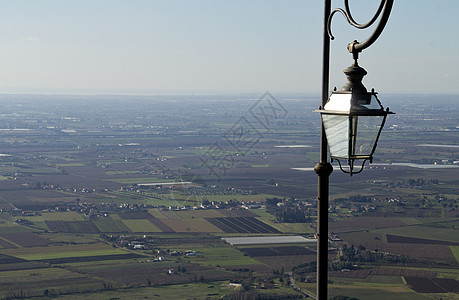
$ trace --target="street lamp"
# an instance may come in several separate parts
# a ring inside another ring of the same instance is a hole
[[[362,171],[367,160],[372,162],[373,154],[376,148],[378,140],[388,114],[393,114],[388,109],[384,110],[383,106],[379,100],[375,91],[368,92],[362,82],[362,77],[368,73],[355,62],[355,63],[344,71],[348,78],[346,85],[339,91],[333,91],[325,106],[321,109],[316,111],[321,113],[322,121],[327,139],[331,160],[337,160],[342,171],[351,175]],[[358,170],[355,169],[355,163],[360,160],[362,164]],[[343,166],[342,161],[347,161],[348,167]]]
[[[324,0],[323,51],[322,86],[322,104],[319,110],[322,117],[320,152],[320,159],[314,169],[318,176],[318,207],[317,230],[317,300],[327,300],[328,272],[328,233],[329,177],[334,169],[328,161],[328,147],[330,151],[330,158],[338,161],[341,170],[352,175],[361,172],[366,160],[372,161],[377,142],[387,116],[391,113],[388,109],[384,110],[374,91],[368,92],[362,83],[362,78],[367,74],[365,70],[359,66],[357,61],[360,52],[373,44],[381,34],[388,20],[393,4],[393,0],[381,0],[378,10],[369,22],[365,24],[359,24],[354,20],[350,11],[348,0],[344,0],[345,10],[339,8],[331,12],[331,0]],[[331,23],[333,15],[338,12],[343,14],[349,24],[358,29],[364,29],[369,27],[379,18],[379,22],[370,37],[361,43],[354,41],[348,45],[348,51],[353,54],[354,64],[344,71],[349,80],[340,91],[333,91],[329,99],[329,73],[330,39],[334,38],[331,32]],[[355,162],[360,160],[364,162],[359,170],[354,169]],[[347,161],[348,167],[343,167],[341,161]]]

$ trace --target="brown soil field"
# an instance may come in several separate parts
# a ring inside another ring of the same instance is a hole
[[[194,232],[198,232],[207,233],[205,232],[219,233],[223,232],[222,230],[210,223],[205,219],[184,219],[185,223],[189,224],[194,231]]]
[[[52,244],[54,243],[50,240],[39,236],[39,235],[29,232],[19,232],[15,233],[4,233],[0,234],[2,237],[10,241],[23,247],[28,247],[43,246]]]
[[[87,168],[87,172],[74,173],[67,175],[58,174],[54,175],[47,175],[35,176],[34,181],[46,182],[54,185],[58,185],[64,187],[70,187],[78,189],[93,189],[102,190],[106,188],[110,190],[114,190],[118,189],[124,185],[111,181],[107,180],[103,180],[93,174],[93,169]]]
[[[257,219],[253,217],[229,217],[225,218],[206,218],[206,220],[216,226],[222,230],[226,233],[280,233],[278,230]]]
[[[51,231],[60,232],[85,233],[100,233],[100,231],[95,224],[91,221],[45,221],[45,223]]]
[[[329,271],[329,277],[343,277],[350,278],[363,279],[365,278],[372,273],[371,269],[363,269],[359,270],[341,271]]]
[[[215,219],[229,227],[230,227],[240,233],[259,233],[259,231],[253,228],[247,224],[240,218],[217,218]]]
[[[214,225],[219,228],[226,233],[237,233],[238,231],[227,225],[217,220],[217,218],[207,218],[206,220],[210,223]]]
[[[166,219],[161,221],[163,222],[163,223],[170,228],[171,228],[176,232],[195,232],[191,225],[187,223],[181,219]]]
[[[437,273],[436,272],[420,270],[408,269],[390,268],[386,268],[376,267],[378,268],[364,269],[345,271],[330,271],[329,274],[330,277],[339,277],[354,278],[363,279],[370,275],[376,275],[397,276],[406,276],[419,278],[420,277],[436,277]]]
[[[0,272],[6,271],[10,271],[27,270],[32,269],[49,268],[49,266],[50,265],[37,262],[27,261],[25,262],[1,264],[0,265]]]
[[[301,264],[316,261],[316,254],[313,255],[302,255],[280,256],[273,256],[257,257],[257,261],[258,260],[268,265],[273,269],[277,270],[281,270],[283,268],[286,272],[291,270],[292,268]]]
[[[167,225],[162,221],[159,219],[148,219],[149,221],[163,232],[167,232],[172,233],[170,232],[175,232],[172,228]]]
[[[229,217],[256,217],[259,215],[257,215],[251,211],[244,209],[236,209],[234,210],[219,210],[224,216]]]
[[[246,270],[247,269],[262,274],[272,274],[272,268],[266,265],[260,264],[256,265],[235,265],[228,267],[227,268],[228,271],[239,272],[242,270]]]
[[[329,227],[331,232],[335,232],[335,233],[352,231],[357,230],[371,229],[380,228],[401,226],[406,225],[399,218],[395,218],[389,217],[388,218],[382,217],[355,217],[350,220],[334,222],[329,223]]]
[[[121,219],[150,219],[154,218],[151,214],[146,211],[128,211],[124,212],[119,212],[118,215]]]
[[[234,274],[229,272],[196,265],[181,265],[186,267],[187,273],[182,273],[169,275],[168,270],[172,268],[177,270],[178,266],[176,265],[165,266],[161,263],[136,263],[134,264],[125,264],[121,266],[116,266],[82,267],[77,269],[79,273],[94,275],[110,281],[131,285],[159,285],[168,284],[189,283],[194,282],[202,276],[207,280],[223,280],[236,278]]]
[[[425,278],[409,277],[405,277],[408,286],[414,290],[419,293],[445,293],[452,292],[456,293],[459,292],[459,282],[453,279],[435,278]]]
[[[107,245],[103,243],[92,243],[90,244],[78,244],[58,245],[50,247],[48,246],[44,246],[29,248],[30,247],[25,248],[9,249],[2,250],[2,254],[15,256],[19,257],[40,254],[53,254],[59,253],[58,257],[69,256],[67,257],[78,256],[74,253],[82,252],[86,253],[89,251],[108,251],[112,253],[114,251],[118,253],[123,251],[114,248]]]
[[[175,219],[180,218],[180,215],[179,217],[178,212],[172,211],[161,211],[161,213],[165,215],[168,219]]]
[[[387,239],[387,243],[402,243],[423,244],[429,244],[448,245],[458,245],[458,243],[444,241],[427,239],[408,237],[394,235],[388,234],[386,235]]]
[[[438,285],[445,290],[449,292],[455,293],[459,293],[459,283],[457,280],[444,278],[431,278],[431,279],[434,283]]]
[[[415,258],[425,258],[448,259],[453,259],[454,261],[454,256],[448,246],[442,245],[415,244],[392,243],[372,242],[364,242],[360,243],[367,248],[373,250],[378,249],[378,251],[387,252],[398,255],[402,255]]]
[[[16,257],[4,254],[0,254],[0,265],[14,263],[26,262],[26,260]]]
[[[177,212],[176,214],[180,216],[182,218],[213,218],[222,217],[226,216],[221,212],[224,210],[192,210],[190,211],[185,211]]]
[[[49,229],[50,230],[56,232],[68,232],[69,230],[66,226],[64,221],[45,221],[45,223]]]
[[[77,232],[86,233],[97,233],[101,232],[99,230],[92,221],[65,221],[66,227],[70,229],[68,230],[71,232],[79,233]]]
[[[194,236],[190,234],[190,235],[186,237],[170,238],[157,238],[161,246],[169,245],[173,245],[202,244],[222,244],[224,243],[222,239],[211,235],[201,236]]]
[[[44,190],[36,189],[30,189],[26,190],[22,189],[18,189],[13,191],[2,192],[2,198],[6,201],[13,204],[16,207],[25,210],[40,210],[48,208],[53,205],[57,203],[65,203],[74,202],[78,197],[71,196],[55,191]]]
[[[373,269],[371,274],[376,275],[380,275],[399,276],[420,277],[436,277],[437,273],[432,271],[420,270],[411,269],[395,268],[385,268],[379,267]]]
[[[17,248],[17,246],[5,240],[0,238],[0,248],[4,249],[13,248]]]
[[[304,172],[290,169],[283,167],[271,167],[269,168],[235,168],[228,171],[227,175],[231,177],[232,184],[242,189],[254,190],[260,193],[270,194],[288,197],[298,197],[300,198],[307,194],[313,195],[316,193],[316,189],[313,184],[305,185],[305,182],[317,182],[317,176],[313,171],[309,172]],[[277,186],[266,184],[265,182],[267,178],[277,178],[280,184]],[[292,167],[296,167],[299,163],[297,162],[291,164]],[[340,176],[334,176],[335,181]],[[259,181],[260,177],[264,179],[263,181]]]
[[[297,246],[289,246],[287,247],[257,247],[245,248],[239,249],[242,251],[252,257],[267,256],[279,256],[302,255],[313,255],[315,252],[303,247]]]
[[[124,254],[102,255],[93,256],[73,257],[69,257],[49,259],[35,260],[35,262],[44,262],[52,264],[60,264],[71,263],[88,262],[99,261],[116,260],[120,260],[138,258],[145,258],[145,256],[140,255],[132,253],[127,253],[129,254]]]

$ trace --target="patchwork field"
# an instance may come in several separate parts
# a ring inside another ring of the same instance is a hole
[[[278,230],[259,220],[253,217],[229,217],[227,218],[206,218],[206,220],[222,230],[227,233],[280,233]]]

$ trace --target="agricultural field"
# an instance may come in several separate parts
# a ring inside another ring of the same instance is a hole
[[[317,176],[312,170],[318,159],[318,120],[312,112],[316,107],[313,95],[289,95],[283,105],[288,113],[284,119],[272,120],[267,128],[250,113],[258,98],[251,96],[196,96],[196,103],[180,96],[129,97],[130,107],[123,105],[125,99],[112,99],[108,96],[78,97],[64,105],[58,96],[29,96],[0,100],[4,111],[0,123],[0,166],[0,271],[1,299],[59,296],[63,299],[96,299],[180,296],[215,299],[238,292],[259,294],[300,295],[290,284],[290,271],[297,285],[314,294],[315,273],[311,270],[317,255],[314,243],[302,243],[232,245],[222,240],[229,237],[257,239],[271,236],[313,238],[315,233]],[[457,108],[441,109],[442,120],[432,118],[440,111],[431,107],[431,99],[421,98],[422,105],[410,106],[408,99],[393,95],[388,98],[392,109],[404,112],[407,105],[417,112],[396,114],[389,119],[375,156],[375,164],[365,168],[364,175],[348,176],[335,170],[330,179],[330,296],[346,296],[361,299],[449,299],[455,296],[459,274],[458,202],[459,186],[457,159]],[[244,119],[248,122],[243,135],[232,131]],[[452,100],[442,98],[438,106]],[[424,119],[433,119],[427,128]],[[9,130],[9,128],[27,128],[31,130]]]
[[[404,277],[405,280],[408,286],[414,290],[418,293],[459,293],[459,284],[456,280],[452,279],[436,278],[426,278],[408,277]]]
[[[122,232],[129,233],[193,232],[236,233],[269,234],[282,232],[275,228],[276,224],[267,221],[253,212],[248,210],[217,210],[173,211],[160,211],[156,210],[151,210],[154,214],[154,216],[146,210],[140,211],[131,211],[121,212],[105,217],[98,218],[93,220],[86,220],[82,215],[75,212],[56,213],[53,217],[51,213],[46,213],[39,217],[33,216],[24,216],[23,219],[31,221],[30,226],[37,227],[37,223],[42,225],[38,228],[55,232],[78,233],[118,233]],[[297,224],[296,227],[303,228],[307,231],[307,225],[303,224],[301,225]],[[291,230],[285,230],[285,232],[291,232]],[[286,225],[283,227],[290,227]]]
[[[130,253],[118,248],[114,248],[102,243],[93,243],[91,244],[59,245],[51,247],[42,246],[38,247],[31,247],[15,249],[9,249],[1,250],[1,254],[8,255],[27,260],[39,260],[59,258],[92,256],[103,255],[125,254]]]
[[[256,247],[245,248],[241,249],[243,252],[252,257],[265,256],[278,256],[301,255],[313,255],[315,252],[308,249],[304,247],[294,246],[288,247],[264,247],[260,248]]]
[[[103,290],[104,282],[99,279],[90,277],[63,269],[59,268],[42,268],[38,269],[32,269],[13,271],[8,271],[0,272],[0,282],[3,287],[0,292],[0,296],[4,298],[32,297],[37,296],[43,296],[82,292],[87,291],[92,291]]]

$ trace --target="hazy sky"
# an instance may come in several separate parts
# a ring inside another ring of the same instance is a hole
[[[180,93],[257,92],[320,92],[321,78],[323,0],[48,0],[0,0],[0,93]],[[387,26],[379,40],[361,54],[360,63],[369,73],[364,81],[367,88],[373,87],[380,93],[406,92],[411,93],[459,93],[459,43],[458,0],[396,0]],[[352,63],[351,55],[347,53],[346,45],[354,39],[361,41],[372,32],[354,29],[345,22],[343,16],[336,14],[333,24],[336,40],[332,41],[331,74],[331,85],[340,87],[346,82],[342,70]],[[351,8],[358,22],[365,22],[374,14],[380,0],[350,0]],[[334,0],[333,8],[344,7],[343,0]]]

